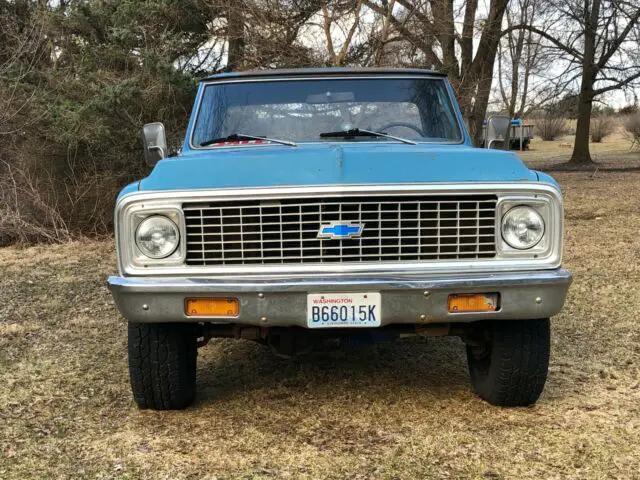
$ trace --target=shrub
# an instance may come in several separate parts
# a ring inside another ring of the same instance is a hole
[[[536,121],[536,134],[546,141],[551,141],[565,134],[566,130],[566,119],[557,117],[550,115],[546,115]]]
[[[640,145],[640,113],[638,113],[629,116],[624,122],[624,128],[635,144]]]
[[[49,195],[51,186],[20,169],[3,162],[0,166],[0,246],[15,242],[21,242],[28,243],[37,242],[60,243],[71,239],[71,233],[58,207]]]
[[[637,104],[630,104],[621,108],[618,112],[621,115],[627,115],[634,114],[638,113],[640,109],[639,108]]]
[[[592,109],[592,118],[595,117],[599,117],[603,116],[605,117],[615,115],[616,111],[613,107],[606,105],[594,105]]]
[[[615,125],[611,117],[603,116],[596,116],[591,118],[590,128],[591,141],[595,143],[600,143],[603,139],[612,134],[615,129]]]

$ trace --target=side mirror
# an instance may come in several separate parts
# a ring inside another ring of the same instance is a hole
[[[143,125],[142,138],[145,161],[149,166],[153,166],[160,160],[166,158],[168,154],[166,140],[164,125],[159,122]]]

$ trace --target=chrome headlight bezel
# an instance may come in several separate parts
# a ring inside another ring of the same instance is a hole
[[[497,257],[502,258],[511,258],[555,261],[559,263],[561,254],[562,234],[562,205],[556,197],[540,193],[533,196],[510,196],[502,197],[498,202],[496,210],[496,237]],[[530,248],[517,248],[512,246],[503,238],[502,229],[505,216],[508,212],[517,207],[528,207],[535,211],[542,219],[544,226],[544,231],[540,240]]]
[[[118,245],[118,253],[121,267],[128,269],[137,269],[142,270],[151,269],[158,267],[183,266],[186,255],[186,229],[182,211],[174,205],[154,205],[150,207],[142,203],[134,203],[127,206],[120,214],[120,220],[116,228],[116,234],[119,240]],[[165,216],[178,227],[178,244],[176,249],[168,256],[161,258],[152,258],[146,255],[141,251],[137,241],[137,229],[143,221],[154,216]]]

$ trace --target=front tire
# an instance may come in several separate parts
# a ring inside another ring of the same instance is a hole
[[[547,378],[550,348],[550,323],[548,318],[538,320],[510,321],[497,321],[483,322],[478,325],[476,345],[467,345],[467,355],[472,386],[476,393],[491,404],[499,406],[527,406],[535,403],[542,392]]]
[[[196,374],[197,338],[193,325],[185,324],[159,323],[128,323],[128,352],[131,387],[135,402],[142,409],[169,410],[186,408],[193,402],[196,392]]]

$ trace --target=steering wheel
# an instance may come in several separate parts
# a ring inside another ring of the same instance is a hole
[[[386,129],[396,127],[405,127],[410,129],[414,131],[423,137],[425,136],[423,132],[416,126],[412,124],[404,122],[393,122],[380,127],[379,131],[380,131],[384,132]]]

